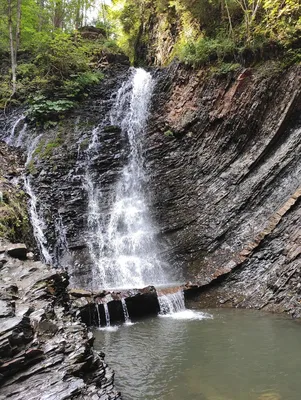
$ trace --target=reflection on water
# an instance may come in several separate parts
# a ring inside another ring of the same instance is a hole
[[[209,310],[213,318],[197,319],[177,319],[157,317],[141,321],[131,326],[123,326],[115,331],[96,331],[95,347],[106,352],[106,359],[116,373],[116,386],[123,394],[124,400],[300,400],[301,386],[300,374],[301,368],[301,330],[300,323],[280,316],[250,311],[236,310]]]

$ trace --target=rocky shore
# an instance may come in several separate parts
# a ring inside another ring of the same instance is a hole
[[[32,259],[32,254],[27,252],[26,246],[21,244],[11,244],[2,242],[0,246],[0,399],[60,400],[64,399],[115,400],[122,398],[114,387],[114,374],[104,361],[104,354],[96,352],[93,348],[94,337],[87,327],[69,313],[70,304],[67,290],[68,282],[68,275],[64,272],[50,267]]]

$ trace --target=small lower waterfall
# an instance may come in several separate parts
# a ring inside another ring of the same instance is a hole
[[[109,311],[107,303],[104,303],[103,307],[104,306],[105,317],[106,323],[107,328],[108,326],[109,328],[111,324]]]
[[[121,300],[123,310],[124,320],[126,324],[130,324],[131,322],[128,311],[125,299],[123,297]]]
[[[161,315],[165,315],[180,312],[185,310],[185,308],[184,295],[183,290],[178,290],[178,291],[171,293],[162,294],[158,293],[158,300],[160,308],[160,313]]]

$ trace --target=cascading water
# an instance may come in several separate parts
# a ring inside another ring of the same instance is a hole
[[[141,69],[133,69],[130,77],[118,91],[110,115],[104,118],[102,124],[94,128],[89,145],[85,153],[85,167],[84,186],[88,195],[88,229],[87,242],[93,266],[92,271],[92,288],[97,289],[142,288],[149,285],[165,286],[169,283],[166,276],[167,266],[161,258],[157,243],[157,230],[151,220],[147,192],[148,172],[145,166],[144,151],[145,131],[154,84],[151,74]],[[102,130],[109,122],[120,129],[122,141],[127,143],[122,153],[128,153],[127,160],[115,184],[110,203],[103,194],[93,166],[102,146],[101,138]],[[61,250],[68,254],[68,246],[65,229],[60,215],[53,219],[56,239],[52,253],[48,248],[45,232],[45,226],[31,182],[31,176],[24,176],[24,186],[30,198],[30,215],[36,240],[43,260],[48,264],[61,265]],[[34,139],[27,140],[25,116],[19,116],[12,126],[8,141],[25,149],[27,153],[26,167],[31,162],[35,149],[42,137],[38,136]],[[159,295],[161,313],[168,315],[185,310],[183,291],[178,293]],[[125,323],[131,323],[126,304],[123,298],[122,305]],[[111,323],[108,305],[104,304],[106,326],[110,328]],[[100,325],[99,307],[96,306]]]
[[[99,329],[101,326],[101,319],[100,315],[99,304],[97,303],[95,305],[97,314],[97,318],[98,319],[97,321]]]
[[[201,312],[186,309],[183,289],[179,287],[170,288],[160,289],[157,290],[158,300],[160,308],[160,317],[170,317],[174,319],[183,320],[201,320],[205,318],[212,318],[209,314]]]
[[[26,192],[30,198],[29,202],[30,206],[30,217],[33,229],[34,235],[40,251],[43,261],[48,264],[52,264],[52,258],[49,253],[46,247],[47,241],[43,231],[45,225],[43,220],[39,216],[37,210],[37,198],[32,189],[30,177],[24,176],[24,187]]]
[[[16,138],[16,133],[17,129],[22,121],[24,121],[26,117],[22,113],[22,115],[17,117],[17,118],[14,122],[11,129],[10,134],[5,140],[7,144],[12,145],[20,146],[20,142],[19,144],[16,143],[21,141],[18,139],[20,135]],[[22,135],[24,135],[24,131],[22,130],[26,129],[26,123],[25,125],[24,123],[23,128],[20,133],[22,133]]]
[[[108,306],[105,302],[104,305],[104,309],[106,322],[106,326],[109,327],[110,327],[111,323],[110,320],[110,316]]]
[[[104,221],[100,208],[102,197],[101,190],[94,184],[91,174],[87,173],[86,180],[86,185],[89,201],[88,207],[89,245],[91,257],[94,267],[94,287],[103,288],[136,288],[167,283],[156,243],[156,231],[150,219],[145,189],[147,180],[147,174],[144,167],[143,146],[145,130],[154,83],[151,74],[141,69],[135,69],[129,80],[122,85],[117,94],[115,103],[111,113],[111,124],[121,127],[121,134],[128,139],[130,150],[127,164],[124,167],[115,188],[114,198],[108,221]],[[88,152],[99,146],[97,139],[97,127],[93,132]]]
[[[160,313],[161,315],[165,315],[180,312],[185,310],[184,295],[183,291],[181,290],[178,291],[174,293],[170,293],[159,295],[158,296],[158,300],[160,308]]]
[[[52,264],[52,258],[47,248],[47,241],[44,232],[45,223],[38,212],[38,201],[31,184],[31,177],[24,175],[23,178],[24,188],[29,197],[29,214],[34,234],[40,253],[42,259],[45,263]],[[37,136],[33,139],[27,135],[27,125],[25,121],[26,116],[23,114],[18,116],[13,120],[9,135],[3,140],[9,145],[21,148],[25,151],[26,157],[25,168],[29,165],[32,159],[33,154],[41,138],[41,135]]]
[[[121,300],[123,310],[124,320],[126,324],[130,324],[131,322],[128,311],[125,299],[123,297]]]
[[[24,188],[29,197],[29,210],[31,223],[33,228],[33,232],[42,258],[45,263],[50,264],[52,263],[52,258],[47,248],[47,242],[46,238],[44,234],[44,230],[45,224],[43,220],[39,215],[37,208],[37,198],[32,188],[30,176],[24,176]],[[41,137],[39,134],[27,147],[27,157],[25,165],[27,167],[31,160],[35,149]]]

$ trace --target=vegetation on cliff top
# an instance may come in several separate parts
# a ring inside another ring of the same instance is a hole
[[[291,57],[301,56],[298,50],[300,46],[301,26],[300,0],[113,0],[113,20],[119,20],[120,36],[119,43],[128,53],[134,62],[138,63],[145,58],[145,53],[148,53],[148,61],[160,64],[166,64],[176,56],[186,63],[197,65],[219,59],[242,59],[251,53],[258,53],[263,59],[264,53],[277,54],[292,53]],[[160,52],[160,47],[165,50]]]
[[[27,101],[31,106],[30,116],[34,119],[50,119],[53,115],[65,112],[74,107],[77,101],[87,95],[87,88],[104,78],[99,69],[103,53],[124,51],[135,64],[150,64],[165,65],[175,57],[188,64],[199,65],[217,61],[239,63],[257,54],[259,59],[271,54],[288,55],[295,61],[300,60],[300,37],[301,29],[300,0],[112,0],[111,5],[102,0],[98,15],[93,8],[98,0],[47,0],[43,1],[31,0],[7,0],[0,3],[0,108],[10,103]],[[98,29],[84,27],[92,20],[90,15],[94,15],[93,23]]]
[[[28,0],[7,0],[0,3],[0,107],[4,108],[9,103],[17,103],[27,101],[31,106],[31,118],[38,118],[44,115],[48,117],[57,112],[66,111],[73,107],[77,100],[86,95],[88,87],[100,81],[104,77],[99,71],[99,63],[106,53],[116,53],[121,52],[111,37],[111,33],[108,26],[96,18],[94,22],[95,27],[85,27],[94,2],[89,0],[71,0],[67,2],[60,0],[48,0],[44,1]]]

